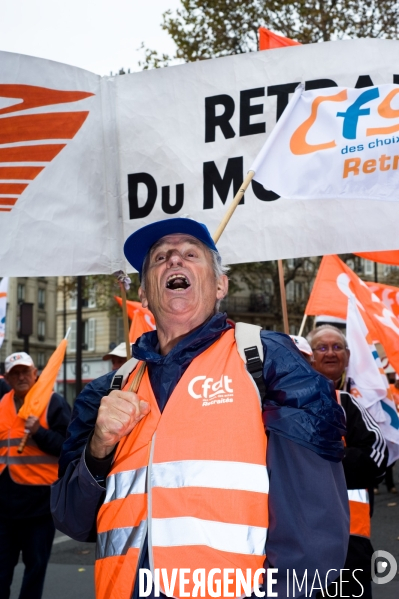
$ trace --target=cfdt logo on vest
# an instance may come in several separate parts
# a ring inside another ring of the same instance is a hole
[[[202,375],[193,378],[188,385],[188,393],[193,399],[202,399],[202,406],[207,406],[217,404],[233,402],[233,396],[232,379],[226,375],[222,375],[219,380],[214,380],[213,378]]]

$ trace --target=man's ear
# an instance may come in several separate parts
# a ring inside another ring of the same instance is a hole
[[[140,286],[138,290],[139,299],[140,299],[143,308],[148,308],[148,300],[144,289]]]
[[[218,280],[217,285],[217,289],[216,296],[217,300],[221,300],[227,295],[228,291],[228,277],[225,275],[221,275]]]

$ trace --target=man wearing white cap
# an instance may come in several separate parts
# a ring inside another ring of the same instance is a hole
[[[112,368],[113,371],[117,370],[125,363],[127,359],[126,350],[126,343],[124,342],[118,345],[111,351],[104,355],[102,359],[105,361],[107,360],[111,360]]]
[[[58,529],[79,540],[97,540],[96,599],[138,599],[141,569],[166,572],[169,582],[175,568],[180,570],[173,597],[185,597],[181,574],[186,574],[192,588],[194,571],[204,570],[204,579],[217,572],[234,576],[236,570],[258,572],[270,568],[277,568],[276,596],[286,597],[286,571],[295,568],[300,581],[306,573],[313,580],[316,569],[324,579],[329,569],[343,566],[347,538],[347,501],[341,459],[343,452],[341,437],[345,429],[342,414],[332,395],[332,385],[309,366],[287,336],[270,331],[257,332],[256,342],[263,350],[263,362],[258,353],[255,370],[264,386],[262,396],[267,439],[264,431],[261,403],[248,362],[246,366],[238,351],[234,332],[217,306],[227,293],[228,281],[220,256],[206,226],[190,219],[176,218],[150,224],[133,233],[125,244],[125,255],[141,276],[140,299],[153,312],[158,330],[143,334],[133,346],[133,356],[140,361],[122,390],[109,391],[113,378],[111,374],[89,384],[76,401],[68,437],[60,461],[60,479],[52,488],[52,510]],[[222,596],[243,596],[239,586],[232,585]],[[298,589],[289,596],[304,596]],[[130,390],[137,380],[137,394]],[[156,595],[150,586],[150,599]],[[165,577],[160,594],[165,592]]]
[[[57,479],[58,469],[58,459],[65,437],[70,415],[70,409],[67,403],[60,395],[53,393],[47,409],[40,417],[30,416],[25,420],[17,415],[26,396],[37,380],[37,371],[31,357],[26,352],[18,352],[7,357],[5,361],[5,378],[11,389],[0,401],[0,599],[8,599],[14,570],[21,552],[25,568],[19,599],[41,599],[45,575],[55,530],[50,511],[50,485]],[[31,433],[21,454],[18,450],[25,432]]]

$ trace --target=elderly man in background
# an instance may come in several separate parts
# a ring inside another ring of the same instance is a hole
[[[70,415],[69,404],[59,395],[53,392],[48,408],[40,418],[30,415],[26,421],[17,415],[24,402],[25,397],[36,381],[37,372],[32,359],[28,354],[21,352],[8,356],[5,361],[5,378],[11,390],[4,395],[0,402],[0,599],[8,599],[14,571],[21,552],[25,568],[19,599],[41,599],[45,575],[55,531],[50,511],[50,486],[57,478],[58,460],[65,437]],[[24,434],[29,431],[30,435],[23,452],[19,454],[18,449]]]
[[[375,481],[384,474],[388,457],[386,445],[378,425],[362,405],[350,393],[350,381],[346,380],[345,376],[350,357],[350,352],[344,335],[341,330],[331,325],[322,325],[311,332],[307,337],[314,354],[314,368],[333,382],[337,392],[337,399],[345,411],[347,423],[345,455],[343,463],[348,491],[350,510],[350,537],[345,567],[352,571],[360,569],[356,576],[365,588],[362,599],[371,599],[371,558],[373,551],[370,539],[370,520],[372,513],[372,500]],[[343,594],[358,595],[358,586],[354,585],[352,579],[351,584],[343,586]]]
[[[133,356],[140,361],[123,390],[109,390],[113,376],[108,375],[90,383],[78,397],[60,463],[60,479],[52,488],[52,511],[58,528],[77,540],[97,540],[96,587],[97,599],[138,599],[140,568],[165,569],[170,582],[173,568],[213,570],[228,568],[232,579],[237,568],[242,570],[273,567],[280,571],[273,589],[283,598],[287,591],[286,569],[312,581],[317,572],[323,580],[328,570],[342,568],[348,537],[348,509],[341,461],[344,427],[342,411],[334,400],[332,385],[309,366],[288,336],[264,330],[257,338],[265,353],[258,372],[264,388],[263,414],[268,432],[265,436],[258,390],[237,350],[234,332],[217,306],[227,293],[228,281],[214,242],[205,226],[190,219],[178,218],[153,223],[135,232],[125,243],[125,255],[141,275],[141,304],[153,312],[158,330],[143,334],[133,346]],[[290,587],[290,596],[303,597],[306,590]],[[131,382],[139,385],[136,394],[131,389]],[[161,597],[165,589],[161,579]]]
[[[105,361],[110,360],[112,365],[112,371],[118,370],[127,360],[126,347],[126,343],[123,342],[118,345],[111,351],[104,355],[102,359]]]

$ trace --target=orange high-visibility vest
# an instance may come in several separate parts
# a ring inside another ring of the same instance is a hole
[[[58,458],[41,451],[33,439],[29,437],[23,452],[19,454],[17,450],[25,433],[25,420],[19,417],[16,411],[14,400],[14,392],[13,390],[4,395],[0,403],[0,475],[7,466],[10,476],[15,483],[29,485],[50,485],[58,479]],[[46,410],[41,416],[39,420],[41,427],[48,429]]]
[[[367,489],[348,489],[348,496],[350,516],[350,534],[370,538],[371,534],[371,521],[370,516],[369,495]],[[336,389],[336,395],[337,401],[341,406],[340,391]],[[346,447],[345,437],[342,438]]]
[[[174,568],[189,568],[191,573],[185,592],[191,592],[193,587],[191,575],[195,569],[204,568],[207,574],[212,568],[234,568],[234,574],[228,575],[235,580],[235,569],[241,569],[245,577],[247,567],[253,572],[263,566],[268,523],[268,478],[266,466],[266,438],[262,421],[258,392],[236,348],[234,331],[230,330],[192,362],[177,385],[161,415],[146,371],[137,394],[150,403],[151,412],[119,443],[113,467],[107,479],[106,497],[97,518],[96,599],[130,599],[133,591],[141,548],[147,534],[150,562],[153,570],[166,568],[169,582]],[[173,596],[181,597],[178,575]],[[235,592],[235,582],[228,589]],[[165,592],[161,576],[161,591]]]
[[[369,495],[367,489],[348,489],[348,493],[350,516],[350,534],[370,538],[371,534],[370,505],[369,504]]]

